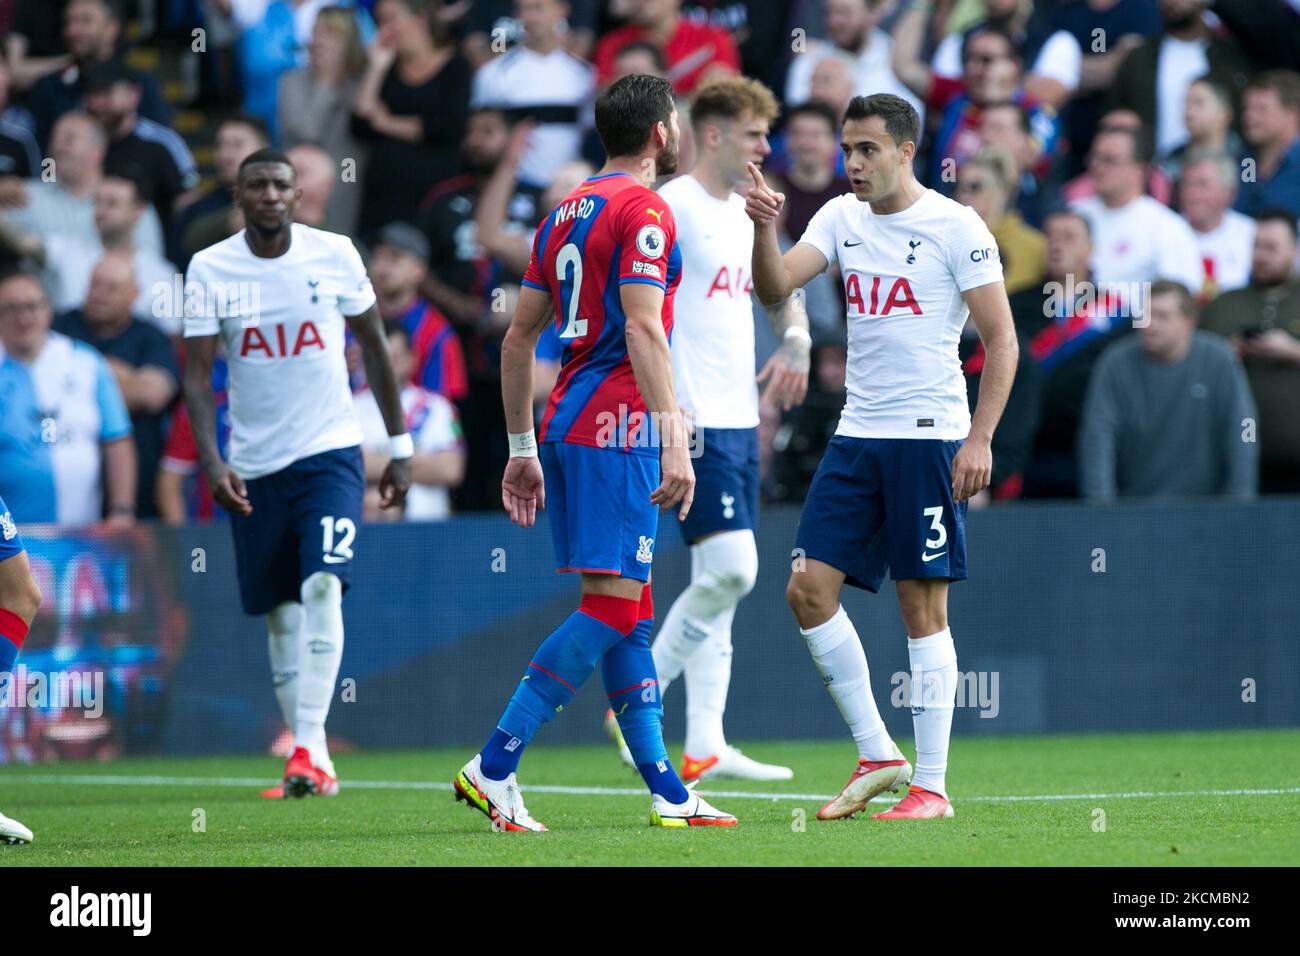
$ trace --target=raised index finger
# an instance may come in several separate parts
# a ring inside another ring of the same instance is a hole
[[[751,161],[747,163],[747,167],[754,182],[756,188],[767,192],[767,187],[763,176],[756,164]]]

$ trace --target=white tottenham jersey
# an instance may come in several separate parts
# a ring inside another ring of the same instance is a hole
[[[323,452],[362,444],[362,433],[355,418],[344,353],[346,316],[357,316],[375,303],[375,294],[358,253],[347,237],[294,223],[289,248],[281,257],[259,258],[250,251],[243,231],[195,254],[190,263],[185,289],[184,336],[222,335],[229,367],[230,467],[244,479],[272,474],[303,458]]]
[[[969,434],[970,420],[965,383],[958,354],[959,336],[970,314],[961,293],[1003,279],[999,252],[991,233],[973,210],[928,189],[911,207],[891,215],[878,215],[850,193],[830,201],[816,213],[800,241],[818,249],[830,263],[838,262],[844,283],[848,332],[847,399],[836,433],[850,437],[963,439]]]
[[[751,263],[754,227],[745,212],[745,200],[734,192],[725,200],[716,199],[693,177],[685,174],[666,183],[658,192],[671,207],[677,226],[677,242],[682,258],[682,276],[675,297],[671,355],[678,404],[691,415],[695,424],[707,428],[753,428],[759,425],[758,392],[755,380],[755,355]]]

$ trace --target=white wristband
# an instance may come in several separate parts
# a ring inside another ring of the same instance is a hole
[[[797,338],[802,341],[805,345],[810,347],[812,342],[809,330],[800,326],[790,326],[785,331],[783,338],[786,340],[793,338]]]
[[[390,452],[391,458],[395,460],[412,458],[414,454],[414,445],[412,437],[409,433],[405,433],[398,435],[390,435]]]
[[[538,452],[534,429],[524,433],[508,433],[511,457],[538,457]]]

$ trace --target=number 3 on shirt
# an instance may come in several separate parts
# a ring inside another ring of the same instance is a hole
[[[581,256],[576,243],[566,243],[558,252],[555,260],[557,279],[563,287],[568,281],[568,274],[572,265],[573,278],[568,290],[567,319],[565,327],[557,336],[561,339],[571,339],[587,335],[588,320],[577,316],[582,280],[582,265]]]

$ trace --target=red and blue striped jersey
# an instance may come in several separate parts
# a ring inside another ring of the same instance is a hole
[[[651,283],[665,291],[662,319],[665,332],[671,339],[673,298],[681,277],[681,256],[676,244],[676,225],[667,203],[628,173],[612,173],[588,179],[561,202],[538,226],[524,284],[548,293],[554,305],[557,332],[563,349],[561,370],[540,424],[539,441],[566,442],[658,455],[645,431],[646,407],[637,386],[625,342],[626,318],[620,300],[620,286],[630,283]]]

